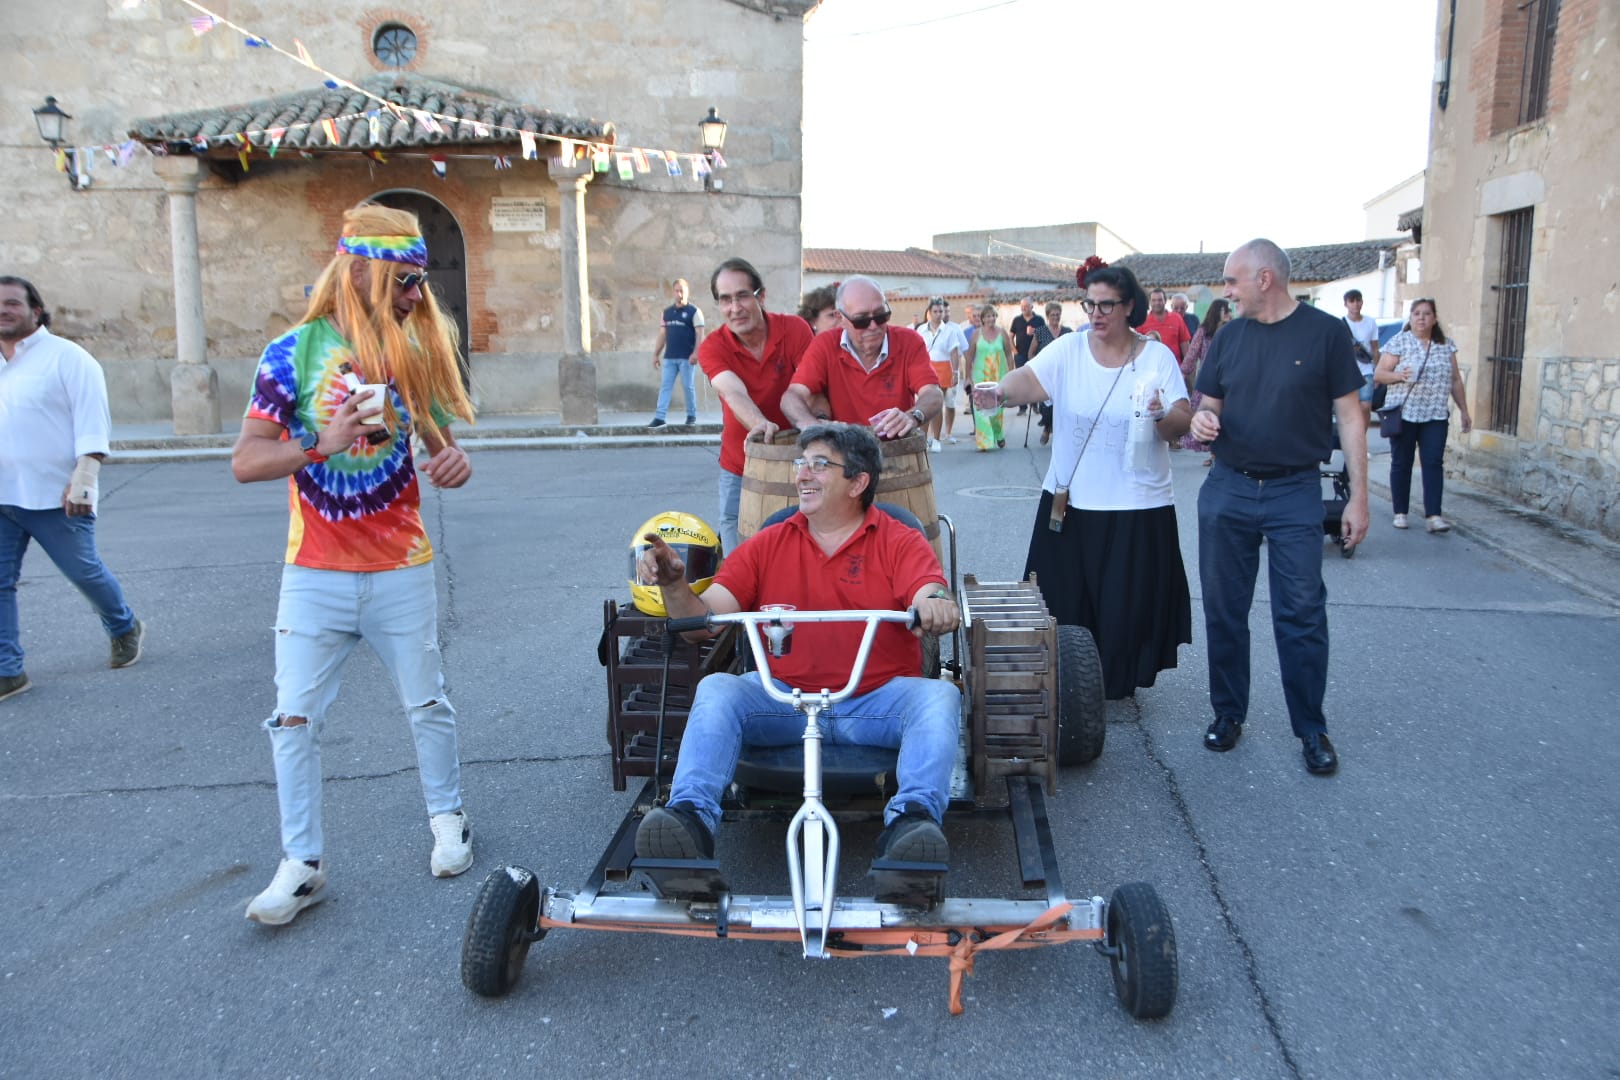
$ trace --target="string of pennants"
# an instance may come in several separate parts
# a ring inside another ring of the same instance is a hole
[[[696,181],[727,164],[718,150],[706,153],[620,146],[469,121],[428,110],[396,104],[318,66],[303,43],[294,38],[292,53],[192,0],[180,1],[198,13],[188,19],[194,35],[200,37],[223,25],[243,36],[245,47],[278,53],[321,75],[328,89],[345,89],[371,99],[378,107],[319,120],[215,136],[197,136],[190,140],[194,152],[205,153],[216,144],[234,146],[243,171],[250,170],[250,151],[258,149],[274,159],[289,130],[318,127],[331,147],[340,149],[339,121],[366,120],[370,144],[381,144],[384,112],[399,120],[412,119],[428,134],[443,134],[447,126],[470,123],[477,137],[486,138],[495,132],[517,136],[523,160],[539,159],[538,140],[557,142],[562,159],[590,160],[594,173],[615,172],[625,182],[652,171],[656,159],[669,177],[683,177],[682,158]],[[383,164],[390,156],[428,158],[436,176],[445,179],[450,158],[491,161],[496,172],[513,167],[507,155],[450,154],[441,152],[362,150],[348,149]],[[88,174],[98,149],[116,167],[127,167],[142,144],[132,138],[121,143],[76,148],[74,163],[80,172]],[[55,154],[57,172],[69,171],[69,151],[58,148]],[[166,156],[168,149],[160,143],[145,147],[155,156]],[[138,6],[143,0],[122,0],[126,9]]]

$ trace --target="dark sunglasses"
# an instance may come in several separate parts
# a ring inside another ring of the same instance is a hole
[[[394,279],[399,285],[402,291],[407,292],[418,286],[426,286],[428,274],[424,272],[412,272],[394,275]]]
[[[840,312],[855,330],[865,330],[875,322],[880,326],[889,323],[892,311],[886,306],[883,310],[873,313],[853,316]]]

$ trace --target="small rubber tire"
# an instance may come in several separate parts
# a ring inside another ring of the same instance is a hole
[[[922,677],[931,680],[939,678],[941,673],[941,660],[942,642],[940,636],[926,632],[921,639],[922,663]]]
[[[499,866],[492,871],[484,882],[469,918],[462,945],[461,976],[465,988],[484,997],[504,996],[518,981],[531,945],[538,939],[537,926],[540,899],[538,883],[534,874],[520,866]]]
[[[1058,761],[1060,766],[1083,765],[1096,760],[1103,751],[1106,734],[1106,707],[1101,661],[1091,632],[1085,627],[1059,624],[1057,631],[1058,668]]]
[[[1175,1002],[1179,982],[1177,950],[1173,925],[1168,911],[1151,884],[1134,882],[1124,884],[1115,889],[1106,909],[1106,939],[1116,992],[1121,1005],[1137,1020],[1159,1019],[1169,1014]]]

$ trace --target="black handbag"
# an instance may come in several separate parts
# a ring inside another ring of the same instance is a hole
[[[1371,411],[1376,412],[1381,412],[1386,406],[1387,393],[1388,387],[1383,384],[1376,384],[1376,382],[1370,402]]]

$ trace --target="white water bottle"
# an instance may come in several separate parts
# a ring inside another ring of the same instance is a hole
[[[1154,420],[1149,413],[1149,403],[1154,394],[1146,378],[1137,380],[1132,393],[1132,412],[1127,449],[1127,469],[1136,472],[1146,472],[1154,469],[1154,444],[1157,440]]]

